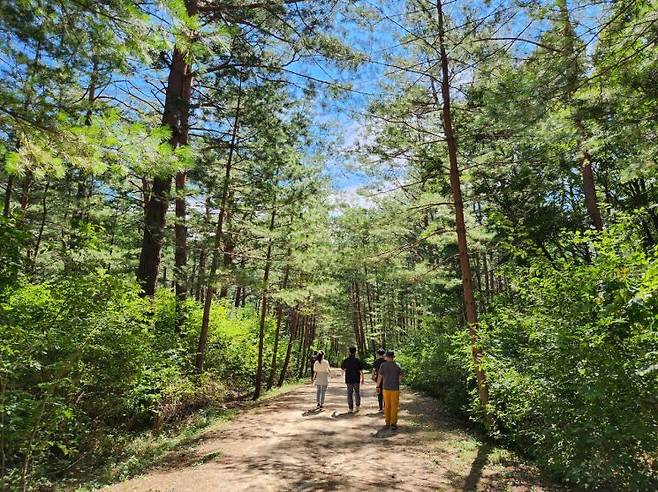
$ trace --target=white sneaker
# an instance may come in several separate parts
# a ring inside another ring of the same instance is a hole
[[[359,406],[356,406],[355,413],[358,412],[359,412],[360,408]]]

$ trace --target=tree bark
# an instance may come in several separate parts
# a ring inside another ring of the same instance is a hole
[[[310,318],[308,325],[308,333],[306,347],[305,355],[303,359],[303,368],[304,368],[302,376],[305,376],[307,372],[311,370],[310,364],[311,348],[313,344],[315,339],[316,325],[316,315]]]
[[[480,365],[481,351],[478,346],[477,315],[473,291],[467,241],[463,202],[461,190],[460,175],[457,158],[457,146],[452,123],[449,70],[449,64],[445,44],[445,36],[442,0],[437,0],[436,5],[438,17],[439,45],[441,72],[441,87],[443,127],[447,143],[450,166],[450,182],[455,210],[456,230],[458,242],[459,259],[462,277],[465,311],[471,342],[471,351],[474,364],[480,402],[485,413],[489,400],[488,391],[485,375]],[[438,105],[438,96],[432,79],[433,92]]]

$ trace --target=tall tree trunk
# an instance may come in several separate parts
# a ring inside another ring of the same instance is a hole
[[[75,208],[71,215],[72,235],[72,245],[75,247],[79,246],[79,241],[80,237],[79,232],[80,228],[87,220],[89,198],[92,196],[92,188],[91,183],[92,179],[92,175],[83,169],[79,169],[77,179],[77,188],[75,200]],[[84,122],[86,127],[92,126],[93,108],[96,98],[96,90],[98,83],[99,75],[99,64],[97,55],[92,55],[92,68],[89,83],[87,90],[87,108]]]
[[[594,174],[591,162],[591,157],[586,148],[584,148],[582,141],[585,137],[585,130],[581,120],[578,116],[576,119],[576,127],[578,134],[578,144],[581,156],[581,174],[585,199],[586,208],[591,221],[595,228],[600,231],[603,230],[603,223],[599,209]]]
[[[32,187],[33,181],[33,173],[29,169],[26,173],[22,183],[22,189],[20,201],[20,208],[25,211],[28,207],[30,202],[30,192]]]
[[[308,316],[303,315],[301,320],[300,327],[300,334],[299,357],[297,367],[297,377],[301,378],[303,374],[305,359],[305,351],[306,343],[308,336]]]
[[[14,180],[15,180],[14,176],[10,174],[8,177],[4,198],[3,217],[8,218],[11,212],[11,197],[13,190]]]
[[[270,371],[267,384],[267,390],[271,389],[274,384],[275,373],[277,368],[277,359],[281,325],[283,313],[283,305],[278,301],[277,306],[276,325],[274,339],[274,343]],[[287,259],[284,271],[284,275],[281,287],[281,289],[285,291],[288,285],[290,266],[290,259],[292,250],[289,246],[287,253]]]
[[[196,282],[195,297],[196,301],[204,302],[203,293],[203,288],[205,280],[206,260],[206,250],[205,246],[201,246],[201,249],[199,253],[198,270]]]
[[[366,344],[367,344],[366,339],[364,325],[364,318],[362,310],[362,305],[360,295],[359,283],[357,281],[355,284],[355,290],[356,306],[358,323],[359,333],[359,353],[362,358],[365,357],[367,351]]]
[[[577,146],[580,154],[581,176],[586,208],[591,221],[595,228],[599,231],[603,229],[603,223],[600,214],[593,170],[591,163],[591,156],[582,143],[587,137],[581,116],[577,111],[573,117],[577,138]],[[562,54],[566,65],[565,76],[566,80],[565,97],[567,103],[571,103],[579,84],[579,66],[575,43],[576,34],[573,28],[568,7],[566,0],[557,0],[562,23]]]
[[[154,296],[164,235],[166,215],[169,203],[172,181],[172,176],[167,176],[156,176],[153,181],[149,200],[145,203],[145,223],[138,270],[136,275],[144,296]],[[169,142],[173,150],[180,145],[186,145],[188,140],[190,103],[192,79],[192,69],[186,61],[186,53],[182,52],[178,47],[174,47],[167,84],[162,123],[170,128],[172,133]],[[179,255],[178,262],[183,262],[184,258],[178,248],[184,248],[186,242],[182,237],[186,237],[184,225],[185,206],[177,207],[177,219],[183,218],[181,228],[177,228],[176,243],[176,251]],[[193,16],[198,12],[197,0],[185,0],[188,15]],[[180,183],[184,188],[185,180],[181,178]]]
[[[50,184],[50,180],[47,180],[44,190],[43,194],[42,205],[42,215],[39,230],[34,248],[34,254],[32,258],[32,266],[33,272],[36,267],[36,263],[39,252],[40,246],[42,239],[47,216],[47,196]]]
[[[186,171],[178,171],[175,178],[176,197],[175,202],[175,237],[174,266],[176,305],[175,327],[175,331],[180,332],[185,320],[185,316],[183,310],[183,304],[187,297],[187,241],[186,208],[185,191],[187,175]]]
[[[308,328],[308,333],[305,354],[303,358],[303,372],[302,376],[305,376],[308,371],[312,370],[310,364],[311,348],[313,344],[315,339],[316,325],[316,317],[315,315],[309,319]]]
[[[196,281],[198,273],[198,264],[199,256],[198,251],[192,248],[191,252],[193,259],[190,275],[188,283],[188,295],[196,299],[195,295],[195,291]]]
[[[355,340],[355,345],[360,352],[361,342],[360,337],[359,314],[357,306],[356,287],[356,282],[353,282],[351,290],[352,292],[352,311],[353,325],[353,329]]]
[[[235,242],[233,238],[233,234],[231,222],[232,215],[231,210],[232,206],[230,205],[233,201],[233,193],[231,193],[229,198],[226,225],[227,223],[227,232],[225,235],[225,239],[223,261],[223,266],[225,270],[231,267],[233,262],[235,246]],[[228,291],[228,283],[224,283],[220,289],[219,298],[222,299],[227,297]]]
[[[27,114],[31,105],[33,96],[35,95],[34,84],[35,79],[33,77],[36,73],[39,66],[39,62],[41,57],[42,42],[39,38],[35,51],[34,57],[31,64],[26,73],[26,84],[23,90],[25,96],[23,104],[23,111]],[[26,209],[29,203],[29,192],[32,181],[32,172],[28,170],[22,182],[22,193],[20,199],[20,206],[22,210]],[[3,216],[9,217],[11,206],[11,197],[15,178],[10,174],[5,196]],[[16,140],[16,149],[20,148],[20,141]]]
[[[195,364],[195,369],[197,373],[202,373],[207,343],[208,331],[210,314],[219,265],[221,250],[224,221],[229,190],[229,184],[231,177],[231,173],[240,120],[241,90],[238,95],[233,126],[230,145],[227,160],[219,210],[212,253],[212,262],[205,294],[202,322],[197,349]]]
[[[206,270],[207,251],[207,247],[204,241],[202,239],[200,250],[196,289],[195,292],[195,299],[204,304],[204,290]],[[205,201],[204,226],[210,226],[210,211],[211,203],[210,192]]]
[[[489,399],[485,376],[480,364],[482,354],[478,346],[477,317],[471,275],[471,270],[468,251],[463,201],[461,192],[460,173],[458,166],[456,141],[452,124],[449,69],[449,64],[445,44],[444,22],[442,0],[437,0],[436,5],[438,17],[439,45],[441,72],[441,87],[443,127],[447,143],[450,166],[450,181],[454,204],[459,256],[463,287],[463,292],[466,316],[471,342],[471,349],[477,383],[480,403],[485,413]],[[434,83],[432,78],[433,93],[438,105],[440,105]]]
[[[289,329],[289,336],[286,350],[286,354],[284,360],[281,370],[277,386],[281,387],[285,381],[286,376],[291,355],[293,343],[295,338],[297,334],[297,327],[299,315],[295,307],[290,314]]]
[[[261,310],[259,322],[258,360],[255,381],[254,401],[260,397],[262,386],[263,359],[265,328],[265,321],[267,313],[268,297],[268,286],[271,262],[271,258],[273,242],[271,235],[274,229],[276,213],[276,208],[273,208],[269,227],[270,235],[267,248],[265,262],[263,277],[263,289],[261,299]]]

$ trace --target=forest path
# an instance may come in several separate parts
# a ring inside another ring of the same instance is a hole
[[[339,372],[335,372],[328,389],[324,411],[315,411],[315,388],[308,383],[290,392],[262,403],[232,420],[209,429],[191,445],[167,455],[160,465],[143,476],[109,487],[106,491],[229,491],[254,491],[402,490],[409,491],[432,490],[458,491],[477,490],[542,490],[534,470],[520,463],[509,453],[481,443],[451,419],[439,413],[437,400],[403,388],[401,395],[399,430],[395,432],[383,428],[383,414],[378,412],[374,384],[368,381],[362,389],[362,410],[356,414],[347,414],[346,391]]]

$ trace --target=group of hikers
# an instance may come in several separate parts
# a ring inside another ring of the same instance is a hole
[[[381,348],[377,352],[378,356],[373,364],[372,379],[375,383],[379,407],[379,411],[384,413],[386,427],[397,430],[400,388],[400,384],[403,374],[402,368],[395,360],[395,353]],[[342,361],[341,366],[344,376],[347,389],[347,400],[349,413],[354,413],[359,411],[361,403],[361,386],[365,381],[364,371],[366,366],[356,355],[357,347],[349,347],[349,356]],[[311,379],[316,388],[316,397],[317,409],[324,408],[325,397],[331,375],[331,367],[323,351],[315,351],[311,357]]]

